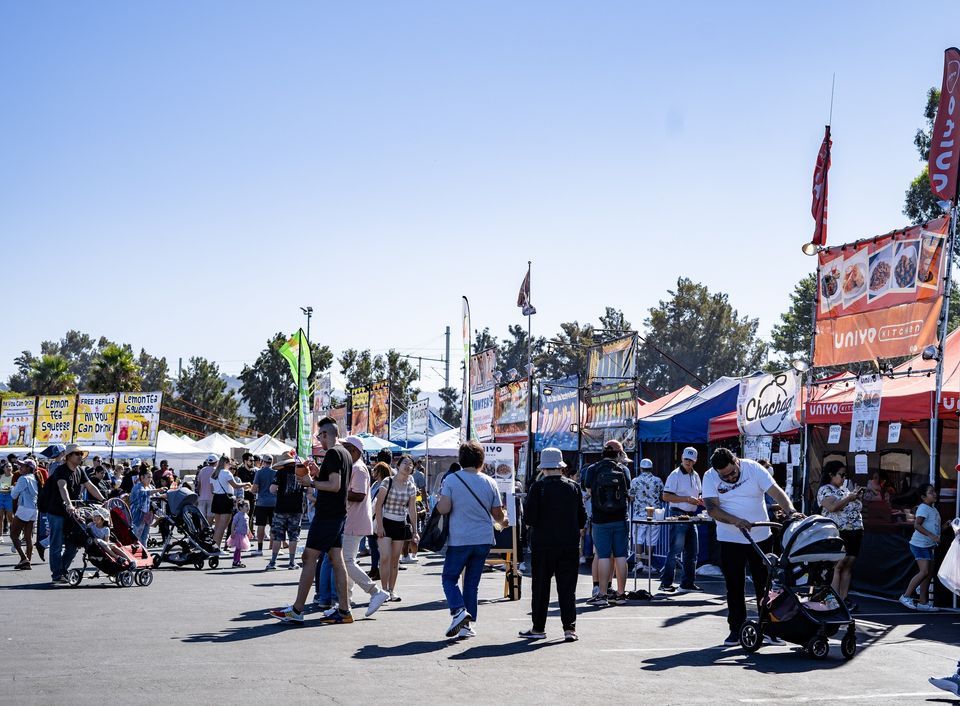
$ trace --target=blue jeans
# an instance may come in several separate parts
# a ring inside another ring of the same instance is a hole
[[[478,588],[486,559],[491,547],[489,544],[475,545],[447,546],[442,575],[442,585],[450,613],[454,614],[462,608],[465,608],[474,621],[477,617],[478,603]],[[462,593],[459,584],[460,575],[464,572],[464,587]]]
[[[366,539],[369,547],[371,562],[371,570],[379,570],[380,552],[376,536],[372,535]]]
[[[135,535],[146,548],[150,530],[150,523],[145,523],[135,526],[133,531]]]
[[[317,567],[315,583],[316,594],[321,603],[332,604],[338,597],[335,580],[335,576],[328,554],[324,553],[322,557],[322,561],[318,562]]]
[[[694,584],[697,557],[698,553],[698,536],[696,526],[692,524],[678,524],[670,526],[670,545],[665,564],[661,576],[661,584],[665,586],[672,585],[674,581],[677,556],[682,554],[682,575],[681,586],[687,587]],[[690,513],[672,507],[670,511],[671,516]]]
[[[48,514],[49,530],[50,541],[48,551],[52,579],[56,580],[65,576],[78,550],[77,546],[69,542],[65,542],[64,533],[64,526],[68,519],[58,515]]]

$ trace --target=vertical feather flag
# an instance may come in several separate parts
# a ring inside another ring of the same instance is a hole
[[[311,412],[309,382],[309,377],[312,371],[312,357],[309,342],[303,330],[299,329],[292,337],[280,346],[279,352],[287,361],[290,366],[292,376],[298,392],[298,418],[297,453],[302,458],[309,458],[312,452],[311,425],[310,416]]]

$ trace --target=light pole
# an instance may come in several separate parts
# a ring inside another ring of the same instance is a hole
[[[313,309],[310,305],[307,307],[300,307],[302,312],[307,318],[307,324],[306,335],[309,342],[310,339],[310,322],[312,317]]]

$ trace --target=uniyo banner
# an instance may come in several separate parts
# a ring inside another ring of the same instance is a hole
[[[9,397],[2,400],[0,407],[0,447],[23,447],[32,445],[37,397],[31,397],[17,398]]]
[[[942,217],[927,223],[851,244],[824,249],[819,254],[818,281],[818,299],[814,365],[819,366],[837,366],[860,361],[915,355],[924,347],[937,342],[937,327],[944,286],[946,237],[949,224],[949,217]]]
[[[797,413],[797,401],[800,388],[800,376],[795,370],[781,373],[767,374],[741,379],[737,405],[737,421],[741,434],[748,436],[756,436],[781,434],[798,429],[800,425]]]
[[[369,429],[369,402],[370,394],[368,386],[353,388],[350,393],[351,405],[350,434],[368,433]]]
[[[621,380],[632,379],[636,377],[636,360],[637,338],[636,334],[633,334],[590,348],[588,352],[588,384],[597,379],[608,384]]]
[[[882,399],[882,377],[875,375],[870,375],[857,378],[855,385],[855,398],[853,408],[849,452],[875,452],[878,434],[880,407]]]
[[[77,444],[87,446],[109,446],[113,441],[117,408],[118,394],[80,394],[78,398],[74,439]]]
[[[528,383],[526,379],[522,379],[505,384],[496,388],[494,413],[495,419],[495,436],[506,435],[517,435],[527,433],[527,417]]]
[[[55,396],[39,396],[35,433],[35,443],[46,445],[55,444],[68,444],[73,441],[74,421],[76,402],[76,395],[59,395]]]
[[[369,433],[383,439],[389,438],[390,414],[390,381],[381,381],[373,384],[370,391]]]
[[[476,432],[477,439],[481,441],[491,441],[494,437],[494,389],[496,384],[493,374],[496,368],[496,350],[491,348],[470,357],[471,416],[473,428]]]
[[[114,446],[155,446],[158,434],[162,397],[162,392],[133,393],[120,393]]]
[[[540,382],[539,408],[535,436],[535,447],[537,451],[550,447],[574,452],[578,447],[578,433],[575,426],[579,424],[578,414],[579,406],[579,376],[570,376],[556,381],[544,381]],[[546,389],[551,394],[545,394]]]

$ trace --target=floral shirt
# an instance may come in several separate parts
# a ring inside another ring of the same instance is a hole
[[[634,497],[633,504],[633,517],[638,518],[646,517],[646,507],[651,506],[658,509],[662,503],[663,483],[653,472],[643,471],[630,483],[629,493]]]
[[[840,502],[849,492],[844,488],[826,484],[820,488],[817,494],[817,501],[822,511],[823,516],[834,521],[838,526],[840,530],[863,530],[862,509],[862,504],[861,500],[855,500],[847,504],[837,512],[828,512],[823,506],[824,499],[831,496]]]

